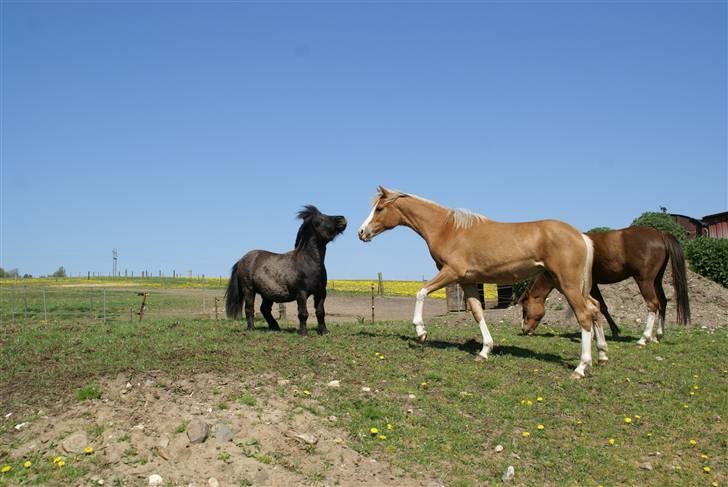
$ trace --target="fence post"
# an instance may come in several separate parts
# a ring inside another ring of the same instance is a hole
[[[47,313],[46,296],[46,289],[43,289],[43,293],[42,291],[43,297],[44,317],[46,324],[48,321]]]
[[[378,272],[378,295],[380,296],[384,296],[384,289],[382,273],[380,272]]]
[[[372,282],[371,287],[371,320],[372,324],[374,321],[374,317],[375,307],[374,302],[375,298],[374,289],[374,285]]]
[[[138,292],[137,295],[143,297],[139,312],[138,311],[139,317],[139,322],[141,322],[143,318],[144,312],[146,305],[146,301],[148,294],[147,292]]]
[[[282,320],[286,319],[286,310],[285,303],[278,303],[279,317],[280,320]]]
[[[104,289],[103,292],[103,323],[106,323],[106,289]]]
[[[216,296],[214,299],[215,315],[215,319],[217,322],[218,318],[218,303],[220,298]]]

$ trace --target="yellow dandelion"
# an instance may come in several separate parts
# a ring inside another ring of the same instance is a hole
[[[57,462],[57,466],[60,468],[64,467],[65,465],[65,461],[63,460],[61,460]]]
[[[695,378],[695,379],[699,378],[699,376],[695,374],[694,373],[693,378]]]
[[[696,395],[695,394],[695,393],[694,391],[690,391],[689,395],[692,396]]]
[[[711,483],[711,487],[718,487],[719,485],[718,483],[714,481],[714,482]]]
[[[624,423],[629,424],[633,423],[632,422],[632,419],[629,417],[625,417],[624,419]]]
[[[542,424],[538,424],[537,427],[538,430],[542,430],[544,429],[544,425]]]
[[[388,422],[386,426],[388,430],[393,430],[393,425],[389,423]]]
[[[711,467],[707,466],[704,466],[703,469],[704,472],[709,473],[711,472]]]
[[[693,388],[693,390],[699,390],[699,386],[698,385],[694,385]]]
[[[428,383],[423,381],[423,382],[420,383],[420,385],[422,388],[426,388],[428,385]]]
[[[614,438],[610,438],[608,442],[610,446],[615,444],[615,440]]]
[[[379,355],[379,359],[382,360],[386,359],[385,358],[385,356],[383,355]]]
[[[526,405],[531,406],[533,405],[533,402],[531,400],[527,400],[526,403]]]
[[[631,380],[628,376],[626,379],[626,382],[631,383]]]
[[[523,400],[521,400],[520,403],[521,405],[525,405],[526,401],[525,399]]]
[[[685,409],[689,408],[689,405],[688,404],[684,404],[683,407]]]
[[[12,468],[11,466],[6,464],[0,470],[1,473],[5,473],[9,472]]]
[[[642,418],[640,417],[642,416],[638,415],[633,416],[638,420]]]
[[[92,454],[94,451],[93,447],[89,447],[91,446],[84,448],[84,453],[88,455]]]
[[[681,471],[681,466],[679,465],[675,465],[674,468],[675,471]]]
[[[23,467],[27,469],[31,467],[32,466],[32,462],[31,461],[27,461],[23,463]]]
[[[63,458],[59,456],[55,456],[57,457],[54,457],[53,462],[54,464],[59,462],[59,461],[63,460]]]
[[[652,433],[647,433],[646,437],[647,436],[649,438],[653,437],[652,436]]]
[[[379,432],[378,428],[374,427],[371,427],[370,429],[370,433],[374,435],[378,434]]]
[[[583,421],[579,420],[577,420],[576,423],[578,425],[582,425],[583,423]]]
[[[689,443],[691,446],[695,446],[697,443],[698,442],[694,439],[690,439],[689,442]]]
[[[522,434],[523,437],[526,438],[530,436],[530,433],[528,431],[524,431]]]
[[[710,457],[706,454],[701,454],[701,458],[704,459],[704,460],[709,458]]]
[[[307,390],[304,390],[303,393],[304,395],[309,396],[311,395],[311,392]]]
[[[537,402],[543,402],[543,398],[540,396],[539,396],[536,398]]]
[[[379,441],[380,440],[386,440],[386,435],[380,434],[378,436]]]

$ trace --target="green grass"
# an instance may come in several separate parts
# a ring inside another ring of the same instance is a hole
[[[611,362],[595,369],[589,378],[575,382],[568,377],[578,361],[580,349],[576,330],[541,328],[535,337],[520,336],[516,325],[496,324],[490,328],[498,346],[486,364],[472,361],[480,348],[478,326],[448,326],[436,322],[428,324],[431,341],[423,346],[414,341],[410,323],[331,324],[329,336],[302,338],[294,333],[244,332],[239,322],[145,320],[142,324],[126,322],[90,325],[77,322],[5,324],[0,339],[0,410],[29,412],[74,394],[82,386],[125,371],[162,370],[173,376],[203,372],[230,371],[255,376],[270,372],[292,380],[291,386],[276,389],[301,407],[338,416],[340,425],[349,430],[348,444],[364,454],[375,453],[411,473],[438,478],[450,485],[477,485],[498,483],[508,464],[516,467],[516,485],[589,485],[725,485],[727,478],[728,338],[726,331],[668,328],[664,342],[641,349],[635,345],[639,330],[623,325],[625,337],[609,343]],[[270,455],[251,451],[261,462],[276,461]],[[8,444],[8,429],[0,430],[0,444]],[[332,390],[324,385],[337,378],[342,387]],[[383,440],[369,432],[373,426],[387,437]],[[245,394],[236,399],[244,404],[252,402]],[[506,448],[501,454],[493,451],[498,443]],[[15,475],[22,469],[22,462],[13,464]],[[652,464],[652,472],[639,467],[645,462]]]
[[[76,397],[79,401],[101,399],[101,393],[98,387],[92,384],[88,384],[81,387],[78,391]]]

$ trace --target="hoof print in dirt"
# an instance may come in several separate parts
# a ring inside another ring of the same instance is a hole
[[[188,425],[187,431],[187,435],[190,442],[194,444],[203,443],[207,439],[209,431],[209,426],[204,422],[199,420],[195,420]]]

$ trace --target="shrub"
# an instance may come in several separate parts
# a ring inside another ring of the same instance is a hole
[[[587,231],[589,232],[586,233],[594,233],[603,232],[607,232],[613,230],[609,227],[601,226],[597,227],[595,227]]]
[[[100,399],[101,393],[97,386],[92,384],[89,384],[84,386],[79,389],[76,396],[79,401]]]
[[[669,215],[665,213],[655,212],[644,212],[632,222],[631,226],[646,226],[654,228],[661,231],[669,232],[675,236],[682,245],[687,241],[687,231],[681,226]]]
[[[60,266],[52,275],[52,277],[61,278],[66,277],[66,272],[64,267],[62,266]]]
[[[690,264],[691,269],[699,274],[720,284],[725,287],[728,287],[728,240],[708,237],[701,237],[697,239],[689,241],[684,245],[685,254]]]
[[[516,283],[512,285],[512,301],[515,305],[518,301],[518,300],[522,295],[530,286],[534,280],[527,280]]]

